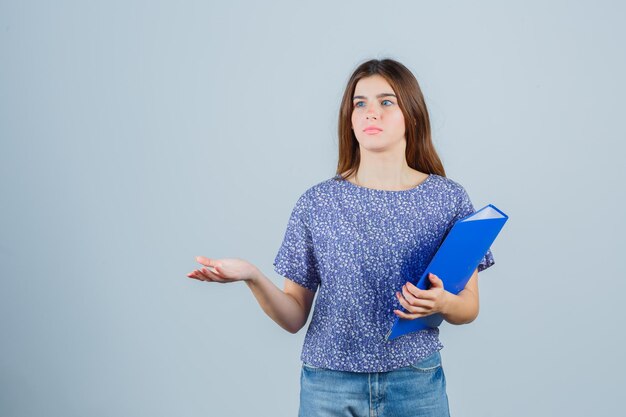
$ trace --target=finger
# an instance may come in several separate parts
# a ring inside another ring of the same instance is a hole
[[[434,287],[439,287],[443,288],[443,281],[437,276],[431,273],[429,275],[429,279],[431,282],[431,288]]]
[[[194,278],[198,279],[199,278],[196,270],[193,271],[187,274],[188,277]]]
[[[198,270],[195,270],[189,275],[193,278],[197,279],[201,281],[207,281],[210,279],[206,277]]]
[[[396,296],[399,302],[407,311],[411,311],[412,307],[412,305],[405,300],[400,293],[396,293]]]
[[[422,299],[418,299],[416,303],[413,306],[421,309],[422,312],[431,312],[435,305],[434,301]]]
[[[215,267],[216,260],[212,259],[202,256],[197,256],[196,259],[196,261],[205,266]]]
[[[411,293],[417,297],[415,298],[430,300],[435,300],[436,296],[431,289],[427,290],[422,290],[417,287],[411,283],[407,282],[406,286],[410,293]]]
[[[397,296],[400,303],[408,312],[413,313],[424,313],[429,311],[428,307],[422,306],[422,300],[418,299],[413,299],[416,300],[414,304],[410,303],[405,299],[398,293]]]
[[[413,288],[415,288],[419,291],[419,295],[418,299],[423,300],[429,300],[431,301],[436,300],[437,297],[432,288],[428,290],[421,290],[416,287]],[[410,291],[411,290],[409,285],[413,285],[411,284],[410,284],[406,286],[409,290]]]
[[[422,317],[426,316],[428,314],[422,314],[416,313],[410,314],[403,312],[399,310],[394,310],[394,312],[397,316],[402,318],[411,320]]]
[[[200,271],[203,276],[212,281],[222,283],[228,282],[228,281],[220,277],[208,269],[203,267]]]
[[[416,298],[421,298],[423,293],[426,291],[422,290],[417,287],[411,283],[409,282],[408,282],[404,284],[403,289],[403,291],[405,287],[409,294]]]
[[[412,312],[416,312],[420,309],[420,311],[429,311],[434,305],[434,301],[422,299],[423,298],[413,298],[409,301],[401,296],[399,298],[400,303],[408,310]],[[412,308],[407,308],[406,306],[410,306]]]
[[[213,280],[213,277],[209,274],[211,274],[211,271],[204,267],[198,270],[197,269],[197,274],[201,277],[206,280]]]
[[[419,299],[421,291],[415,287],[415,289],[410,289],[406,283],[402,288],[402,293],[404,297],[409,303],[413,304],[415,300]]]

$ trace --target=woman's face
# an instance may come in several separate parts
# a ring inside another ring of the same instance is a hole
[[[386,80],[380,74],[361,79],[357,82],[353,99],[353,108],[351,120],[354,133],[361,147],[371,150],[381,150],[391,148],[405,140],[405,121],[394,91]]]

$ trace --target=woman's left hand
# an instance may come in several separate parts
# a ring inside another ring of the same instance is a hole
[[[423,290],[408,282],[402,287],[402,293],[396,291],[396,296],[401,304],[407,311],[394,310],[395,314],[402,318],[411,320],[437,313],[441,313],[444,311],[449,298],[452,294],[444,289],[442,280],[430,272],[429,277],[432,286],[427,290]]]

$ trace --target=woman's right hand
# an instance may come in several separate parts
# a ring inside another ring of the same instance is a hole
[[[208,281],[222,283],[241,281],[246,281],[254,279],[258,270],[254,265],[242,259],[236,258],[212,259],[201,256],[197,256],[195,260],[204,266],[187,274],[188,277],[204,281]],[[210,267],[214,269],[206,268]]]

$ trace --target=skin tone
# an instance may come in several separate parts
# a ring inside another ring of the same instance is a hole
[[[394,91],[389,84],[383,77],[376,75],[359,80],[355,88],[353,103],[353,111],[351,119],[352,127],[360,149],[360,163],[357,173],[347,179],[355,184],[375,189],[395,191],[413,188],[424,180],[428,175],[413,169],[408,164],[405,157],[406,142],[405,131],[405,121]],[[369,134],[363,131],[367,126],[375,126],[384,130],[376,134]]]
[[[361,159],[358,172],[346,179],[360,186],[382,190],[398,191],[413,188],[426,179],[429,175],[410,168],[405,157],[406,142],[404,118],[393,89],[383,77],[376,75],[358,80],[355,90],[351,123],[360,148]],[[207,282],[226,283],[245,281],[265,313],[284,329],[295,334],[306,324],[311,308],[315,292],[301,286],[288,279],[284,280],[284,287],[282,291],[254,265],[245,260],[237,258],[213,259],[199,256],[195,259],[202,267],[189,273],[187,277]],[[422,291],[408,281],[395,296],[406,311],[393,310],[398,317],[413,319],[441,312],[445,320],[453,324],[464,324],[473,321],[478,315],[478,273],[476,269],[464,289],[456,295],[445,290],[442,280],[430,273],[431,288]],[[383,130],[378,133],[369,134],[363,130],[369,126],[375,126]]]
[[[360,79],[355,88],[351,121],[353,130],[359,145],[361,160],[358,172],[347,179],[355,184],[375,189],[388,190],[403,190],[412,188],[423,181],[428,175],[410,168],[405,157],[406,142],[404,117],[393,89],[383,76],[376,75]],[[476,269],[465,289],[456,296],[444,289],[442,280],[432,274],[428,275],[432,286],[427,290],[420,290],[408,281],[402,288],[402,292],[396,292],[397,299],[407,312],[394,310],[395,315],[407,319],[413,319],[440,312],[448,322],[455,324],[467,323],[474,320],[478,313],[478,272]],[[363,130],[371,126],[380,127],[382,131],[375,134],[369,134]]]
[[[247,284],[264,312],[280,326],[291,333],[296,333],[305,325],[309,315],[315,293],[287,279],[284,280],[285,286],[282,291],[254,265],[245,260],[237,258],[214,259],[198,256],[195,260],[204,266],[187,274],[188,277],[208,282],[227,283],[243,281]]]

